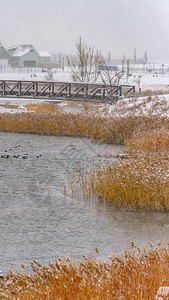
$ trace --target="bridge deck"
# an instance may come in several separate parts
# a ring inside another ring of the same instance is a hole
[[[50,81],[52,82],[42,81],[32,81],[4,80],[0,80],[0,97],[13,97],[28,98],[32,99],[37,98],[51,99],[62,100],[76,101],[99,102],[107,102],[109,103],[116,99],[124,94],[128,93],[131,91],[135,92],[135,87],[130,85],[121,85],[117,86],[107,85],[92,83],[87,83],[65,82],[58,82]]]

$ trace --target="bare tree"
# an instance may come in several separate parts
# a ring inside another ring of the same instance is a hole
[[[106,65],[106,63],[105,61],[101,68],[99,71],[101,82],[105,85],[107,93],[109,99],[113,102],[117,99],[116,90],[118,91],[118,88],[120,84],[120,80],[122,79],[123,73],[118,71],[119,70],[112,70],[114,69],[110,66]]]
[[[94,82],[98,79],[99,75],[98,66],[102,58],[101,53],[97,50],[95,50],[93,46],[88,46],[83,42],[81,36],[78,41],[76,43],[76,54],[73,58],[72,56],[71,59],[67,58],[68,62],[69,69],[71,70],[73,80],[78,82]]]
[[[119,85],[121,79],[123,75],[122,72],[117,71],[119,70],[114,70],[110,68],[104,63],[104,67],[103,70],[99,70],[100,77],[103,84],[108,85],[115,86]]]

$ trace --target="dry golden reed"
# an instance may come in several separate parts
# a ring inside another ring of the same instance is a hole
[[[165,128],[161,127],[156,129],[144,131],[141,135],[140,131],[138,134],[138,132],[132,135],[132,137],[127,141],[125,143],[129,152],[132,153],[133,150],[141,150],[147,152],[169,151],[169,130],[168,130],[164,127]]]
[[[31,264],[33,273],[29,276],[26,272],[22,273],[19,272],[15,274],[12,270],[5,276],[0,275],[0,299],[21,300],[41,300],[45,299],[54,300],[104,300],[119,300],[123,299],[128,300],[137,299],[150,300],[154,300],[158,290],[161,286],[165,286],[169,285],[169,246],[160,246],[159,242],[159,246],[155,248],[141,250],[133,244],[133,250],[125,252],[124,256],[112,255],[108,261],[98,261],[94,258],[89,259],[84,257],[83,261],[74,262],[67,258],[64,259],[60,258],[53,263],[50,261],[48,266],[41,265],[36,259]],[[26,266],[22,265],[23,269]]]
[[[148,154],[144,152],[135,152],[135,156],[129,158],[116,163],[110,162],[105,166],[102,167],[98,166],[89,171],[83,171],[77,180],[76,184],[80,185],[81,188],[86,196],[91,197],[91,195],[96,195],[99,199],[114,203],[116,206],[123,207],[144,209],[153,210],[164,210],[169,211],[169,154],[160,152]]]
[[[13,114],[8,113],[0,114],[0,131],[8,132],[29,133],[52,135],[57,135],[80,137],[87,137],[100,142],[118,144],[124,144],[124,141],[129,139],[136,132],[142,132],[162,127],[169,131],[169,118],[165,117],[152,116],[128,117],[121,118],[111,117],[93,116],[89,114],[85,113],[71,114],[73,113],[65,113],[56,108],[56,112],[46,112],[50,106],[49,104],[39,104],[37,112],[25,112]],[[37,105],[35,105],[35,106],[37,110]],[[40,112],[41,108],[43,112]]]

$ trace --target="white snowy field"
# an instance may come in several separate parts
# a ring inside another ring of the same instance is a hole
[[[153,91],[162,91],[167,94],[155,96],[149,97],[125,98],[121,99],[114,105],[103,105],[103,108],[100,108],[100,113],[104,115],[112,115],[119,116],[151,114],[162,115],[169,116],[169,93],[169,74],[140,74],[140,75],[134,73],[131,77],[130,75],[127,81],[125,77],[122,78],[121,84],[126,84],[135,85],[137,92],[139,87],[138,81],[140,78],[140,87],[142,91],[147,90],[151,90],[153,95]],[[25,111],[25,105],[31,101],[36,102],[46,101],[42,99],[37,99],[33,100],[29,99],[13,98],[0,98],[0,113],[4,113],[8,112],[13,113]],[[47,80],[47,73],[38,72],[40,73],[0,73],[0,80],[37,80]],[[53,81],[60,81],[68,82],[72,81],[71,73],[67,71],[61,71],[61,70],[53,72]]]
[[[22,70],[19,72],[15,71],[10,73],[6,72],[0,73],[0,80],[16,80],[41,81],[46,81],[48,77],[48,74],[49,73],[40,71],[42,69],[38,69],[40,70],[35,72],[34,71],[30,72],[24,72],[23,74]],[[71,73],[66,70],[67,71],[63,71],[60,69],[56,70],[55,69],[52,73],[53,79],[55,81],[65,82],[69,82],[72,81],[71,77]]]
[[[136,89],[137,92],[139,87],[138,85],[138,81],[140,78],[140,85],[141,91],[149,90],[156,91],[161,90],[169,92],[169,74],[163,74],[165,75],[159,74],[139,74],[141,75],[136,74],[131,76],[130,76],[128,80],[128,84],[135,85]]]

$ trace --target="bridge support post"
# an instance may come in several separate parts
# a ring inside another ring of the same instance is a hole
[[[3,87],[3,95],[5,95],[6,89],[6,84],[4,80],[2,85]]]
[[[35,87],[35,95],[37,98],[38,94],[38,82],[36,82]]]
[[[85,87],[86,89],[86,95],[85,95],[87,100],[88,96],[88,87],[87,83]]]
[[[121,97],[122,95],[122,86],[120,86],[119,96]]]

